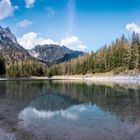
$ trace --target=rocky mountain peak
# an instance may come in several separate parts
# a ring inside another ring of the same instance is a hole
[[[4,28],[0,26],[0,42],[3,43],[6,41],[8,41],[12,42],[16,44],[18,44],[16,37],[15,38],[14,34],[12,34],[9,27]]]
[[[25,60],[25,59],[30,57],[29,53],[21,46],[19,44],[17,41],[17,40],[14,34],[13,35],[9,27],[4,28],[0,26],[0,53],[2,53],[5,58],[6,61],[10,63],[10,62],[15,61]]]
[[[84,55],[84,53],[79,51],[74,51],[70,49],[65,46],[62,46],[54,44],[47,44],[43,45],[38,45],[33,48],[34,49],[29,50],[30,54],[34,57],[40,60],[47,61],[45,62],[56,63],[54,64],[64,62],[65,60],[67,61],[71,59],[76,58],[76,57]]]
[[[16,37],[15,36],[11,31],[9,27],[4,28],[0,26],[0,53],[2,53],[5,58],[5,60],[9,63],[17,61],[23,61],[29,59],[33,59],[31,58],[47,63],[45,62],[53,64],[59,63],[70,60],[71,59],[78,57],[80,55],[81,57],[84,53],[83,52],[75,51],[71,50],[65,46],[55,45],[57,44],[53,44],[47,45],[49,44],[42,45],[38,45],[33,48],[34,49],[28,50],[28,51],[21,46],[17,41]]]

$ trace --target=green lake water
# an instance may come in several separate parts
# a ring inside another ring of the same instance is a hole
[[[34,80],[25,81],[0,81],[0,140],[68,140],[140,140],[140,85],[136,84],[125,84],[103,83],[97,83],[74,81],[60,81]]]

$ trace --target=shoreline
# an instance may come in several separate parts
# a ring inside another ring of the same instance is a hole
[[[140,83],[140,75],[131,76],[129,75],[122,75],[102,76],[90,75],[92,76],[88,75],[72,75],[68,76],[52,76],[51,78],[47,77],[36,77],[38,76],[25,77],[9,78],[0,78],[0,81],[16,80],[79,80],[84,81],[99,82],[124,82],[128,83],[129,82]]]

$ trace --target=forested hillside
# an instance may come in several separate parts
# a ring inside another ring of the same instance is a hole
[[[44,75],[44,73],[46,70],[49,63],[39,60],[31,56],[27,50],[18,43],[16,38],[14,34],[12,33],[8,27],[4,28],[0,26],[0,76],[5,76],[15,77],[30,76],[34,75],[35,76],[39,76]]]
[[[133,69],[139,70],[140,68],[140,41],[139,34],[133,32],[131,39],[128,40],[123,34],[121,37],[122,38],[117,39],[110,45],[106,45],[95,52],[91,52],[90,54],[86,54],[85,56],[81,57],[78,58],[58,65],[55,65],[46,71],[48,76],[57,75],[72,75],[76,74],[97,73],[103,73],[111,71],[113,71],[115,75],[126,70],[135,70]]]
[[[48,64],[44,63],[45,62],[38,61],[34,59],[28,59],[24,61],[20,61],[18,62],[16,61],[12,63],[8,64],[5,62],[5,58],[3,56],[1,52],[0,57],[0,76],[15,77],[21,77],[36,76],[44,76],[47,68],[48,68]]]
[[[49,67],[44,63],[37,61],[34,59],[27,59],[24,61],[16,61],[7,64],[5,59],[6,57],[1,52],[0,57],[0,75],[4,75],[12,77],[29,76],[44,76],[63,75],[67,75],[84,74],[91,73],[89,74],[99,73],[103,73],[112,71],[115,73],[113,74],[118,74],[127,70],[135,70],[139,71],[140,69],[140,39],[139,34],[135,33],[133,33],[131,39],[128,39],[123,35],[119,38],[115,40],[112,44],[108,45],[106,45],[95,52],[87,53],[83,56],[60,64],[54,65]]]

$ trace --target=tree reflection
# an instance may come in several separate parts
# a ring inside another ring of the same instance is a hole
[[[8,102],[13,102],[24,103],[24,107],[23,108],[30,104],[37,106],[38,106],[39,109],[44,108],[48,109],[47,108],[55,104],[55,100],[57,103],[57,98],[51,102],[50,98],[45,95],[49,96],[53,94],[53,95],[58,97],[58,96],[62,97],[65,102],[63,102],[65,106],[65,108],[71,106],[72,104],[87,103],[95,104],[103,110],[103,111],[108,112],[118,117],[122,120],[124,120],[135,121],[139,119],[140,113],[140,86],[138,85],[127,85],[114,84],[110,85],[96,84],[95,83],[89,84],[82,82],[77,83],[73,82],[48,81],[39,81],[35,80],[37,81],[1,81],[0,84],[0,95],[1,99],[0,101],[4,98],[8,99]],[[59,104],[56,104],[60,110],[63,106],[62,101],[60,107]]]

